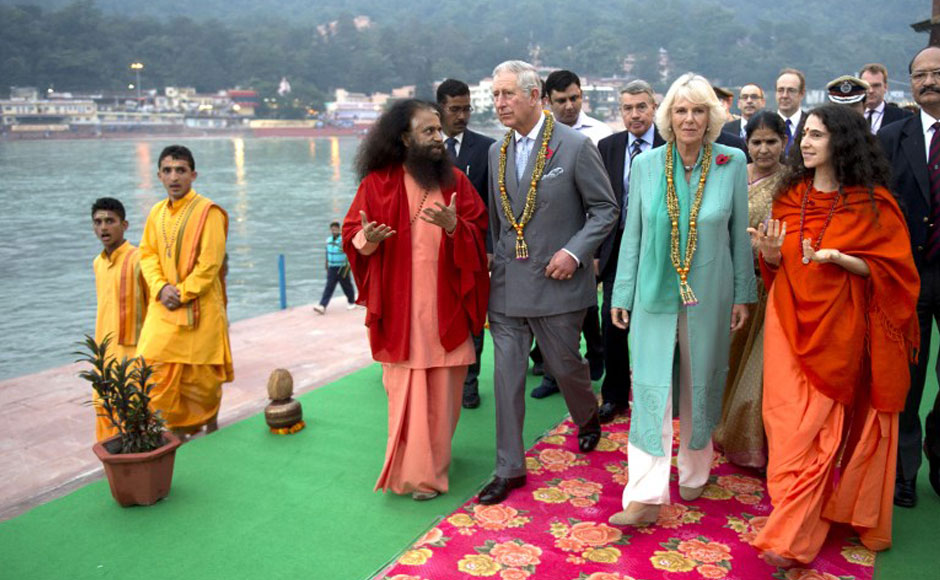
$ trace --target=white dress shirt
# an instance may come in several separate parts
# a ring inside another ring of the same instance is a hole
[[[461,131],[461,133],[448,137],[445,133],[445,147],[447,139],[453,138],[455,141],[455,146],[456,156],[460,156],[459,155],[461,148],[463,138],[465,133]]]
[[[802,110],[797,108],[797,111],[790,117],[785,116],[783,113],[778,110],[778,113],[784,121],[785,124],[788,119],[791,123],[791,131],[795,140],[796,136],[796,132],[800,122],[802,114]]]
[[[629,177],[631,169],[631,165],[630,161],[633,144],[637,139],[642,137],[643,141],[640,146],[641,152],[645,152],[649,150],[653,147],[653,142],[655,134],[655,125],[651,124],[650,128],[640,137],[635,136],[633,133],[628,132],[628,137],[627,146],[625,151],[624,168],[624,192],[628,191],[629,187]]]
[[[930,144],[935,130],[932,125],[940,120],[933,117],[921,109],[921,121],[924,134],[925,148],[925,157],[928,163],[929,162],[930,148]]]
[[[879,105],[873,109],[866,109],[865,113],[866,123],[871,113],[871,117],[870,126],[872,134],[876,134],[881,127],[883,119],[886,104],[883,100]]]
[[[575,123],[572,128],[587,135],[596,147],[600,140],[613,134],[613,130],[605,123],[599,120],[592,118],[581,111]]]

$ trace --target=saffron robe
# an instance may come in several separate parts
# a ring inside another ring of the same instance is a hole
[[[875,208],[865,187],[845,187],[845,199],[837,203],[820,245],[864,260],[871,271],[868,277],[856,275],[835,264],[801,263],[800,214],[808,182],[789,189],[774,203],[773,218],[784,220],[789,230],[782,247],[782,263],[775,270],[762,261],[762,273],[770,289],[766,320],[763,416],[768,438],[768,487],[774,510],[754,541],[754,547],[805,563],[813,560],[824,542],[832,521],[853,524],[867,548],[881,550],[890,547],[899,412],[903,407],[909,383],[908,365],[919,339],[916,313],[919,279],[913,262],[904,219],[893,197],[882,187],[874,188]],[[802,234],[816,243],[835,199],[835,192],[809,191]]]
[[[155,379],[159,383],[152,394],[152,406],[161,410],[171,428],[196,428],[216,415],[221,397],[220,384],[234,379],[225,305],[225,291],[220,272],[225,256],[228,218],[224,210],[208,199],[191,190],[174,204],[168,198],[154,205],[147,219],[140,246],[142,270],[150,290],[151,301],[138,344],[138,351],[148,362],[159,363]],[[182,306],[171,312],[158,300],[159,292],[168,283],[179,289]],[[166,363],[212,368],[199,370],[170,367]]]
[[[462,178],[465,183],[458,185],[458,228],[448,237],[440,227],[414,218],[423,208],[448,203],[451,192],[444,194],[437,188],[426,193],[409,174],[399,170],[395,194],[404,195],[405,218],[403,222],[375,217],[366,209],[369,219],[392,226],[397,233],[378,244],[366,242],[355,200],[347,218],[347,224],[353,215],[359,224],[351,243],[356,252],[349,262],[356,263],[395,259],[407,251],[409,263],[395,267],[390,263],[366,266],[366,270],[395,272],[395,280],[408,280],[405,305],[398,304],[395,311],[407,313],[407,319],[394,319],[386,328],[405,328],[404,343],[405,358],[383,363],[383,382],[389,401],[388,435],[384,465],[375,488],[402,494],[417,491],[447,492],[452,437],[459,417],[463,384],[468,365],[476,360],[469,332],[471,315],[458,309],[455,316],[442,305],[441,291],[454,288],[447,276],[453,274],[458,282],[462,277],[458,271],[465,262],[457,256],[471,256],[471,265],[485,265],[484,240],[486,219],[482,203],[467,181],[463,174],[455,171],[455,179]],[[377,347],[370,328],[370,340],[375,358],[389,355],[388,340]],[[407,247],[383,248],[402,234],[403,224],[407,224]],[[360,285],[360,296],[366,295],[366,308],[373,311],[368,299],[377,295],[374,286],[368,294]],[[451,331],[457,319],[462,319],[463,339]],[[448,348],[444,341],[462,339],[455,347]],[[478,216],[476,221],[465,221],[467,215]],[[470,195],[468,203],[463,203],[462,195]],[[456,248],[462,244],[470,244],[469,248]],[[460,238],[461,221],[464,229]],[[480,307],[485,311],[485,301]]]
[[[410,344],[412,254],[411,213],[405,188],[403,166],[398,165],[371,173],[363,179],[344,221],[342,234],[343,246],[359,289],[357,303],[366,307],[366,320],[373,357],[380,362],[399,362],[409,358]],[[441,190],[441,197],[447,205],[453,193],[457,193],[457,226],[452,236],[441,236],[438,253],[439,274],[436,285],[438,313],[438,335],[445,350],[450,351],[463,343],[471,332],[478,335],[483,329],[489,292],[489,280],[485,249],[487,218],[486,208],[464,174],[454,168],[454,184]],[[397,233],[380,243],[374,253],[368,256],[361,255],[352,243],[357,233],[362,230],[360,211],[365,211],[369,220],[392,227]]]
[[[110,336],[107,357],[119,360],[126,358],[131,359],[136,356],[138,340],[147,309],[148,289],[140,269],[140,254],[138,248],[126,241],[109,255],[104,250],[93,260],[97,301],[95,340],[99,343]],[[96,419],[96,437],[99,441],[119,433],[108,418],[98,415]],[[92,397],[97,402],[97,394]]]

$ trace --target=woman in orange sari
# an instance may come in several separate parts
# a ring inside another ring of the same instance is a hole
[[[911,253],[904,217],[888,189],[889,167],[861,115],[843,106],[827,105],[811,111],[791,159],[791,167],[774,202],[772,219],[750,232],[761,253],[762,275],[770,290],[765,323],[765,357],[763,415],[769,446],[768,487],[774,510],[753,542],[765,561],[779,568],[812,561],[821,549],[832,522],[850,523],[870,550],[890,548],[892,504],[897,449],[898,415],[903,408],[909,383],[908,365],[919,341],[915,306],[920,284]]]

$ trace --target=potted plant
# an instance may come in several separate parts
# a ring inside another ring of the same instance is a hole
[[[90,382],[98,400],[98,414],[108,418],[119,434],[94,444],[93,451],[103,464],[114,499],[122,506],[150,505],[167,496],[171,485],[175,453],[182,441],[164,428],[165,422],[159,412],[150,408],[150,393],[154,385],[151,380],[155,370],[141,357],[119,360],[106,355],[111,336],[104,338],[100,344],[86,334],[84,350],[74,353],[81,357],[78,362],[87,362],[91,368],[80,373],[80,377]]]

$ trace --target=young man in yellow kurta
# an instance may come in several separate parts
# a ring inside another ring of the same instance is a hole
[[[148,290],[140,270],[140,251],[123,238],[128,227],[124,206],[118,199],[104,197],[99,199],[93,204],[91,212],[95,234],[103,245],[103,251],[94,259],[93,266],[95,277],[97,304],[95,340],[99,343],[109,336],[108,357],[120,360],[124,358],[132,359],[136,356],[137,344],[144,318],[147,310]],[[108,418],[98,414],[96,420],[96,437],[99,441],[119,433]],[[97,412],[97,395],[95,404]]]
[[[228,331],[224,285],[220,272],[225,258],[228,217],[225,211],[208,199],[197,194],[191,187],[197,176],[193,155],[186,147],[175,145],[163,149],[158,160],[158,176],[169,195],[152,208],[146,222],[140,246],[141,268],[153,298],[139,340],[138,353],[156,366],[156,386],[151,394],[153,407],[161,412],[169,428],[179,435],[191,435],[205,427],[208,433],[215,430],[221,399],[221,383],[232,381],[234,377]]]

